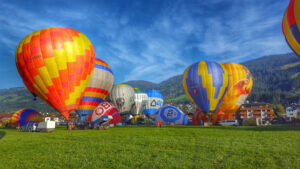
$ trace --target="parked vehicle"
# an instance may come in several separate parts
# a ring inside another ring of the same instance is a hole
[[[20,131],[25,132],[33,132],[37,131],[37,128],[39,123],[37,123],[34,121],[29,121],[27,124],[20,127]]]
[[[219,125],[224,126],[238,126],[239,125],[238,120],[222,120],[224,121],[219,121]]]
[[[279,117],[274,119],[271,121],[271,124],[282,124],[286,123],[286,121],[283,117]]]
[[[45,121],[47,122],[42,122],[38,123],[37,131],[42,132],[51,132],[55,130],[55,126],[56,122],[54,121]]]

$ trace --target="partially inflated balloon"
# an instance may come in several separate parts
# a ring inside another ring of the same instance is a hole
[[[108,64],[100,59],[96,59],[95,61],[95,65],[93,73],[90,81],[84,92],[83,97],[82,97],[77,110],[76,111],[79,115],[81,120],[82,120],[88,115],[102,102],[103,102],[108,95],[111,90],[113,83],[113,73]]]
[[[235,119],[234,115],[236,111],[240,108],[241,104],[243,104],[250,93],[252,88],[253,83],[253,79],[251,74],[249,70],[244,66],[239,64],[233,63],[224,63],[223,66],[227,71],[229,75],[229,84],[228,89],[219,107],[219,109],[223,111],[225,114],[225,118],[230,119]]]
[[[158,90],[152,89],[150,89],[145,91],[148,97],[148,101],[147,102],[144,110],[144,114],[150,117],[152,117],[158,108],[159,109],[163,104],[163,96]]]
[[[18,111],[12,116],[10,125],[11,125],[12,128],[14,128],[18,126],[22,126],[26,125],[29,121],[41,122],[42,120],[42,115],[38,112],[32,109],[22,109]]]
[[[118,109],[121,114],[129,114],[134,105],[134,89],[130,86],[126,84],[120,84],[118,85],[114,85],[112,89],[110,95],[109,93],[109,98],[113,104],[117,106]]]
[[[91,43],[87,37],[74,29],[62,27],[53,27],[40,30],[30,34],[21,41],[16,50],[16,65],[25,85],[26,85],[30,92],[39,97],[58,111],[67,119],[68,119],[70,112],[77,109],[80,100],[85,89],[89,82],[94,67],[95,59],[94,49]]]
[[[108,124],[113,124],[115,125],[119,123],[122,123],[122,119],[118,110],[112,103],[107,102],[103,102],[98,105],[98,106],[93,112],[89,114],[88,119],[88,121],[94,123],[104,115],[108,115],[112,116],[113,119],[108,122]]]
[[[190,119],[178,108],[173,106],[167,105],[162,107],[157,110],[156,111],[152,119],[152,122],[155,124],[160,121],[163,123],[161,124],[169,124],[182,125],[186,125],[190,124]]]
[[[300,1],[298,0],[291,0],[286,10],[283,18],[282,25],[283,33],[285,37],[288,44],[295,53],[300,57]]]
[[[223,67],[222,65],[216,62],[201,61],[191,65],[185,70],[183,80],[183,84],[185,91],[188,96],[198,107],[204,114],[213,113],[218,107],[227,90],[229,79],[227,71]]]
[[[146,106],[148,100],[148,96],[147,95],[143,90],[136,88],[134,88],[135,96],[135,105],[133,109],[132,110],[132,114],[135,115],[141,115]]]

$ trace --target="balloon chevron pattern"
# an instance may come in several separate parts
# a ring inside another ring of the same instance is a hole
[[[71,28],[59,27],[51,27],[34,32],[30,34],[21,41],[16,50],[16,65],[25,85],[26,85],[30,92],[38,96],[62,114],[67,119],[68,119],[70,112],[77,109],[80,100],[86,87],[88,84],[93,71],[95,60],[95,54],[93,46],[87,37],[83,34]]]

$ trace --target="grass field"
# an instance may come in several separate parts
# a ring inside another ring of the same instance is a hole
[[[0,129],[0,168],[112,168],[242,168],[300,168],[300,128],[287,126],[249,127],[218,127],[204,128],[203,127],[167,127],[161,128],[139,127],[117,127],[102,131],[96,130],[79,130],[69,131],[63,128],[57,129],[52,133],[26,133],[11,129]]]

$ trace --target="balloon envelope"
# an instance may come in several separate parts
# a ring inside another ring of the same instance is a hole
[[[163,96],[159,91],[154,89],[150,89],[145,91],[148,97],[148,100],[145,107],[144,111],[143,111],[145,115],[150,116],[148,117],[152,117],[158,108],[159,109],[163,104]]]
[[[88,85],[94,66],[95,55],[93,46],[87,37],[74,29],[62,27],[51,27],[34,32],[25,37],[18,46],[16,52],[16,65],[24,83],[30,92],[38,96],[58,111],[67,119],[68,119],[70,112],[77,109],[78,105],[86,86]]]
[[[132,110],[132,114],[135,115],[141,115],[146,106],[148,100],[148,96],[147,95],[143,90],[136,88],[134,88],[135,96],[135,105]]]
[[[158,109],[155,113],[152,119],[153,123],[156,124],[156,122],[161,121],[163,125],[164,124],[169,124],[182,125],[186,125],[190,124],[190,121],[188,117],[178,108],[173,106],[167,105]]]
[[[88,117],[88,121],[90,122],[94,122],[102,116],[105,115],[110,115],[114,118],[107,123],[109,124],[113,124],[115,125],[119,123],[122,123],[122,119],[118,110],[112,103],[107,102],[103,102],[98,105],[98,106]]]
[[[131,110],[134,105],[134,91],[132,87],[126,84],[121,84],[117,85],[114,85],[109,96],[110,99],[113,104],[117,106],[118,109],[121,114],[128,114]]]
[[[282,22],[282,30],[288,44],[295,53],[300,57],[300,1],[298,0],[291,0],[284,14],[284,16]]]
[[[95,59],[95,64],[93,73],[89,83],[84,92],[83,97],[82,97],[77,110],[76,111],[79,115],[79,119],[82,120],[88,115],[102,102],[103,102],[108,95],[111,90],[113,83],[113,73],[111,69],[107,63],[99,59]]]
[[[11,123],[10,124],[12,128],[19,126],[17,125],[22,126],[26,125],[29,121],[41,122],[42,120],[42,115],[38,112],[32,109],[22,109],[14,113],[14,114],[11,119]]]
[[[227,71],[223,67],[222,65],[216,62],[202,61],[197,62],[191,65],[185,70],[183,80],[183,84],[185,91],[188,96],[198,107],[201,111],[205,114],[216,111],[223,97],[227,90],[229,80]]]
[[[223,111],[225,114],[224,113],[225,118],[230,120],[235,118],[234,114],[240,107],[243,104],[250,93],[252,89],[253,82],[253,78],[249,70],[244,66],[239,64],[233,63],[224,63],[223,66],[227,71],[229,75],[229,84],[228,89],[219,107],[219,109]]]

